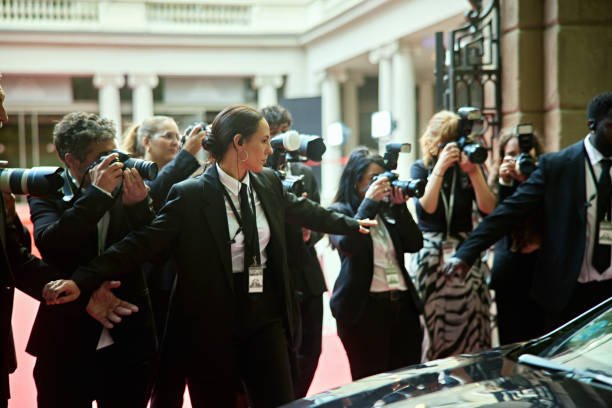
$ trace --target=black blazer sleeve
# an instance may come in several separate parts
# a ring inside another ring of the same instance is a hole
[[[190,153],[182,149],[169,163],[164,166],[155,179],[146,183],[150,188],[150,195],[153,201],[153,207],[156,212],[162,207],[171,188],[175,184],[189,177],[198,169],[200,165],[197,159]]]
[[[368,250],[371,246],[371,239],[368,235],[361,234],[357,235],[330,235],[329,237],[332,244],[340,253],[347,256],[351,256],[353,253]],[[335,203],[329,208],[335,211],[341,212],[347,216],[351,216],[355,219],[362,219],[367,218],[374,219],[378,213],[379,207],[379,202],[365,198],[361,203],[356,213],[353,213],[348,205],[340,203]]]
[[[512,228],[543,204],[544,200],[546,179],[546,170],[548,163],[546,155],[541,158],[537,168],[528,179],[519,186],[514,194],[510,196],[500,203],[492,213],[484,218],[478,226],[470,235],[468,239],[461,244],[455,256],[472,265],[481,252],[510,232]]]
[[[107,249],[105,253],[96,258],[88,265],[79,267],[72,275],[72,279],[76,282],[80,289],[86,293],[93,292],[104,280],[119,279],[131,273],[138,272],[140,267],[144,262],[154,260],[158,254],[166,252],[175,242],[179,234],[183,216],[188,213],[186,209],[186,201],[178,186],[174,186],[170,191],[167,202],[152,223],[141,229],[133,231],[123,239]]]
[[[421,232],[407,208],[405,204],[398,205],[394,205],[390,208],[397,225],[397,230],[400,238],[402,251],[408,253],[413,253],[419,251],[423,246],[423,237]]]

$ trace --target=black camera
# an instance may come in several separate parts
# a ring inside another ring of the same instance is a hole
[[[281,180],[283,187],[285,191],[290,192],[299,197],[305,192],[304,180],[304,175],[288,175],[285,171],[279,170],[274,171]]]
[[[288,162],[302,162],[309,160],[320,162],[323,154],[326,150],[326,147],[321,136],[301,134],[294,130],[290,130],[276,136],[271,139],[271,145],[273,149],[273,153],[267,158],[266,166],[276,170],[280,169]]]
[[[483,130],[483,117],[480,109],[473,107],[460,107],[457,112],[459,119],[457,145],[466,155],[471,162],[475,164],[481,164],[486,161],[488,154],[487,149],[474,140],[474,135],[481,135]]]
[[[535,146],[533,127],[531,124],[518,124],[516,128],[516,133],[518,141],[520,152],[516,159],[516,170],[522,174],[529,176],[536,168],[536,159],[531,155],[531,151]]]
[[[405,197],[421,197],[423,196],[426,183],[424,180],[420,179],[398,180],[398,174],[393,172],[397,167],[399,153],[410,153],[411,149],[410,143],[406,143],[390,142],[385,145],[385,153],[383,157],[386,170],[385,172],[374,177],[373,180],[376,180],[381,177],[387,177],[393,187],[399,187]]]
[[[383,173],[379,174],[371,179],[374,181],[380,178],[385,177],[390,181],[391,186],[400,188],[404,197],[417,197],[419,198],[423,196],[426,184],[424,180],[420,179],[398,180],[398,174],[391,171],[386,171]]]
[[[187,127],[181,137],[180,142],[181,147],[185,145],[187,138],[196,126],[200,126],[201,127],[201,131],[207,131],[209,124],[205,122],[200,122],[196,121]]]
[[[0,168],[0,192],[24,195],[41,196],[46,196],[54,193],[64,185],[64,180],[62,174],[64,170],[60,167],[34,167],[30,169],[16,168]]]
[[[132,158],[130,155],[120,150],[115,149],[101,155],[98,159],[89,166],[90,169],[106,159],[110,154],[117,154],[118,156],[115,162],[119,162],[123,163],[125,168],[135,168],[143,179],[152,180],[156,178],[158,173],[158,167],[156,163],[150,161]]]

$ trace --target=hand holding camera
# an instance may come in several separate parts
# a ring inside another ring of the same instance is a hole
[[[369,186],[365,194],[365,198],[368,198],[374,201],[380,202],[386,198],[391,196],[392,192],[390,180],[384,175],[380,175],[373,179],[373,182]]]
[[[207,134],[207,129],[208,125],[204,122],[200,123],[197,123],[190,126],[186,129],[181,141],[182,148],[187,151],[194,156],[202,149],[202,143],[205,138]]]
[[[461,152],[456,143],[451,142],[440,148],[441,150],[438,155],[438,159],[434,167],[433,171],[434,175],[443,176],[450,167],[457,163],[461,160]]]
[[[123,176],[123,170],[124,164],[118,160],[118,156],[115,152],[104,157],[102,161],[92,167],[89,171],[89,173],[91,184],[109,193],[113,193],[121,183]]]
[[[127,206],[139,203],[147,197],[148,193],[148,189],[139,173],[136,169],[127,168],[123,172],[123,189],[122,200],[123,204]]]
[[[505,156],[500,167],[500,177],[505,184],[509,184],[514,180],[519,182],[523,182],[527,177],[525,174],[521,173],[517,164],[516,159],[512,156]]]

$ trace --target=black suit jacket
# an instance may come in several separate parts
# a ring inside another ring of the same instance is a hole
[[[131,230],[143,226],[154,217],[146,201],[129,207],[123,206],[120,194],[114,199],[92,186],[68,199],[61,196],[42,198],[29,197],[31,217],[34,225],[35,243],[45,261],[58,268],[64,278],[69,278],[78,266],[86,264],[98,255],[97,223],[106,212],[111,211],[105,247],[124,237]],[[37,357],[55,354],[64,351],[77,360],[87,353],[94,353],[103,327],[85,312],[84,307],[77,313],[66,313],[56,307],[41,304],[34,323],[26,351]],[[122,281],[121,287],[113,291],[118,297],[138,306],[140,311],[109,330],[116,346],[132,359],[149,359],[157,347],[149,296],[143,273],[140,271]],[[75,191],[73,184],[66,184],[64,191]],[[84,306],[89,296],[79,300]]]
[[[172,186],[177,183],[184,180],[192,175],[200,166],[199,162],[192,154],[182,148],[177,155],[168,163],[163,167],[155,179],[146,182],[150,189],[149,194],[153,201],[153,207],[156,212],[162,207],[169,192]]]
[[[294,279],[295,288],[305,296],[319,296],[327,290],[325,279],[319,262],[317,253],[314,247],[317,242],[322,238],[323,234],[315,231],[311,231],[311,236],[309,242],[304,242],[301,227],[287,224],[287,248],[289,256],[289,266]],[[311,168],[305,164],[299,163],[291,163],[291,174],[298,176],[303,175],[304,190],[308,193],[308,198],[313,201],[320,203],[320,197],[318,184]]]
[[[355,323],[361,316],[367,303],[374,270],[373,243],[370,235],[352,236],[342,236],[332,235],[330,238],[334,247],[338,250],[341,260],[341,269],[333,290],[330,305],[333,314],[336,319],[346,324]],[[398,263],[416,309],[422,312],[422,304],[404,265],[404,252],[416,252],[423,247],[422,234],[405,205],[394,205],[381,217],[390,234],[396,253]],[[374,219],[383,208],[384,204],[366,198],[361,203],[356,213],[348,203],[334,203],[331,208],[349,216],[353,216],[357,219],[369,218]]]
[[[122,279],[134,272],[142,262],[150,259],[157,252],[172,248],[178,267],[177,282],[170,309],[166,336],[179,340],[181,353],[188,358],[187,364],[200,370],[216,371],[231,366],[232,333],[235,321],[233,278],[228,227],[224,197],[216,166],[212,166],[202,175],[176,184],[171,190],[166,204],[152,223],[144,229],[132,233],[87,266],[79,268],[72,277],[85,293],[98,287],[101,281],[112,277]],[[285,244],[285,221],[297,223],[314,230],[337,233],[358,233],[358,223],[354,220],[329,211],[306,199],[299,199],[283,190],[281,182],[271,170],[265,168],[261,174],[251,174],[252,185],[260,199],[270,227],[271,237],[267,248],[269,273],[265,280],[280,290],[279,296],[284,306],[282,313],[289,338],[293,339],[296,311],[288,268]]]
[[[583,140],[556,153],[544,155],[540,158],[537,168],[528,179],[519,186],[514,194],[503,201],[490,215],[485,218],[460,247],[455,256],[472,264],[480,252],[502,237],[529,215],[539,211],[543,211],[545,226],[541,250],[538,259],[532,289],[532,295],[545,309],[555,312],[561,311],[568,304],[579,276],[586,244],[586,213],[588,204],[586,195],[585,168],[586,153]]]
[[[0,195],[0,401],[10,398],[8,379],[8,374],[14,372],[17,366],[11,323],[14,292],[15,287],[36,299],[41,301],[42,288],[49,281],[55,279],[59,276],[56,270],[50,267],[37,258],[30,254],[29,243],[30,237],[17,218],[13,224],[6,225],[4,203]]]

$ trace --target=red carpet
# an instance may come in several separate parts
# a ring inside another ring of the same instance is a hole
[[[37,301],[16,290],[13,315],[13,329],[16,345],[18,364],[18,369],[11,377],[11,389],[12,397],[9,403],[9,408],[31,408],[36,406],[36,391],[32,375],[35,359],[24,351],[30,331],[38,306]],[[323,339],[323,347],[318,369],[309,392],[309,395],[342,385],[351,381],[348,363],[345,352],[341,343],[335,332],[335,328],[326,327]],[[19,205],[18,210],[21,219],[31,231],[27,206]],[[184,407],[192,407],[186,392]],[[36,249],[34,254],[38,255]]]

